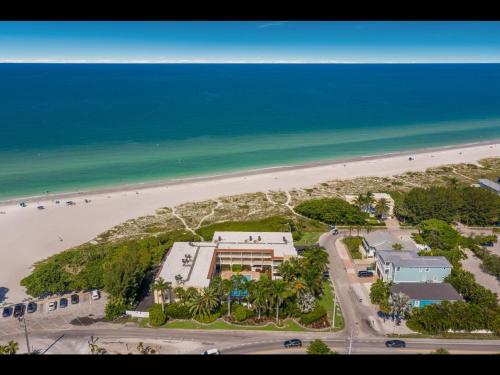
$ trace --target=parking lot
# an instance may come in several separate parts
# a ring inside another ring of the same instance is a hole
[[[79,303],[71,304],[71,293],[64,295],[53,296],[40,300],[32,300],[37,303],[37,310],[29,314],[27,308],[29,300],[24,302],[26,306],[24,316],[28,330],[41,330],[62,329],[71,327],[91,324],[104,318],[105,314],[105,307],[107,299],[105,294],[101,292],[99,300],[92,300],[90,292],[74,293],[79,296]],[[24,326],[22,320],[21,322],[11,314],[9,317],[0,317],[0,337],[6,337],[24,332]],[[63,308],[59,307],[61,298],[66,298],[68,302],[67,306]],[[55,310],[49,311],[48,307],[49,303],[57,301],[57,306]],[[14,305],[9,305],[5,304],[1,306],[2,313],[5,306],[11,306],[14,310]]]

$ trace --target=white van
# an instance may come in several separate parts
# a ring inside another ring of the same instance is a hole
[[[57,307],[57,302],[55,301],[53,301],[49,303],[48,306],[48,311],[54,311]]]
[[[205,355],[220,355],[220,351],[216,348],[212,348],[214,349],[209,349],[205,351],[202,353],[200,354]]]
[[[95,300],[99,300],[100,298],[100,294],[98,290],[93,290],[91,294],[92,299]]]

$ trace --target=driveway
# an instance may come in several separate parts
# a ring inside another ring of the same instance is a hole
[[[346,258],[345,249],[338,249],[336,245],[337,240],[344,234],[340,231],[338,235],[334,235],[330,233],[326,233],[321,236],[319,240],[320,245],[326,249],[329,255],[329,266],[331,278],[337,295],[344,319],[346,333],[359,337],[371,337],[379,335],[377,331],[371,327],[370,322],[376,319],[371,308],[365,304],[359,302],[360,296],[357,292],[356,288],[352,288],[352,275],[355,269],[345,265]],[[347,260],[349,259],[347,254]]]

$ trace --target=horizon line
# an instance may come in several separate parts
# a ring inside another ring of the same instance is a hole
[[[101,60],[92,61],[86,60],[0,60],[0,64],[111,64],[153,64],[151,65],[169,64],[173,65],[178,64],[255,64],[321,64],[325,65],[344,64],[500,64],[500,61],[483,61],[471,62],[455,61],[443,62],[421,61],[403,61],[399,62],[395,61],[377,61],[373,62],[361,61],[285,61],[287,60],[279,61],[213,61],[191,60],[167,61],[158,61],[136,60],[119,61]]]

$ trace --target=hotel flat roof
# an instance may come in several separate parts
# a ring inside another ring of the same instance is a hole
[[[184,286],[190,287],[191,286],[199,288],[208,286],[210,282],[209,276],[213,258],[216,250],[252,251],[265,250],[273,252],[274,257],[281,258],[288,256],[297,256],[297,252],[293,244],[292,234],[289,232],[224,232],[215,232],[212,242],[176,242],[168,252],[164,263],[162,269],[158,275],[165,280],[171,282],[174,287],[179,285],[175,279],[175,275],[181,275],[184,282]],[[190,256],[191,261],[188,263],[182,263],[186,256]]]

